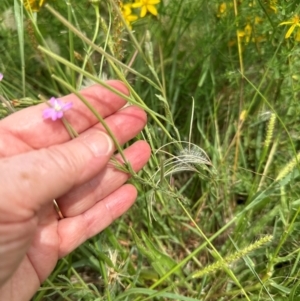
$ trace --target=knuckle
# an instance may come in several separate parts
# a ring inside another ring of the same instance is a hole
[[[53,165],[53,169],[57,170],[56,175],[63,178],[65,182],[66,180],[69,181],[69,184],[75,184],[75,179],[74,175],[76,175],[80,174],[81,170],[80,166],[82,166],[79,161],[81,161],[79,156],[76,156],[73,152],[69,151],[64,151],[60,148],[55,146],[47,149],[48,163],[48,164],[43,163],[41,167],[46,171],[49,169],[49,161],[51,165],[52,163]]]

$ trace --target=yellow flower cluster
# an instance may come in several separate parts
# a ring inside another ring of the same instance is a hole
[[[130,3],[122,4],[121,7],[122,14],[126,22],[131,29],[131,24],[138,19],[138,16],[132,13],[132,9],[140,9],[140,18],[144,17],[149,13],[157,17],[158,13],[157,9],[155,5],[159,4],[162,0],[135,0],[135,2],[134,3]]]
[[[295,15],[291,20],[280,23],[279,26],[282,25],[291,25],[291,26],[286,33],[285,38],[288,39],[291,35],[295,29],[296,27],[300,27],[300,17],[297,15]],[[299,42],[300,40],[300,29],[298,28],[297,32],[296,30],[295,40]]]
[[[130,2],[125,4],[121,3],[121,11],[124,18],[129,27],[131,28],[131,24],[138,19],[137,15],[133,14],[132,10],[135,9],[139,9],[140,13],[139,17],[142,18],[146,16],[149,13],[157,17],[158,13],[156,6],[158,4],[162,1],[160,0],[135,0],[134,2]],[[24,8],[28,11],[34,12],[38,12],[47,0],[23,0]]]
[[[38,12],[42,6],[43,6],[46,1],[47,0],[23,0],[23,2],[24,6],[27,11]]]
[[[244,28],[238,30],[238,37],[242,40],[244,44],[248,44],[249,42],[253,42],[257,43],[266,40],[264,35],[254,37],[253,32],[259,32],[259,24],[263,23],[264,20],[257,16],[253,18],[247,18],[247,22]],[[300,15],[294,15],[290,20],[280,23],[279,26],[284,25],[290,25],[290,26],[285,35],[286,40],[291,37],[295,30],[295,34],[294,37],[295,41],[300,42]],[[233,6],[232,2],[221,2],[218,6],[217,10],[216,15],[219,19],[226,17],[228,13],[232,10]],[[264,3],[267,9],[270,13],[278,14],[278,0],[265,0]],[[254,8],[255,3],[249,0],[248,5]],[[231,41],[227,44],[230,46],[234,45],[235,42]],[[239,1],[242,3],[242,0]]]
[[[249,20],[243,29],[238,30],[238,33],[239,37],[243,39],[243,41],[246,45],[250,42],[255,42],[253,43],[261,42],[265,40],[265,38],[263,35],[259,35],[255,36],[251,33],[253,33],[253,28],[256,28],[258,24],[262,23],[263,21],[263,19],[259,17],[255,16],[257,17],[254,17],[254,21],[250,22]]]
[[[239,40],[245,45],[250,44],[248,43],[252,42],[256,44],[266,40],[266,38],[260,25],[264,22],[264,19],[252,13],[252,10],[250,15],[245,16],[245,20],[239,16],[239,23],[244,25],[238,27],[237,33]],[[217,9],[216,16],[221,19],[227,17],[231,18],[231,16],[235,14],[235,9],[232,1],[225,1],[227,2],[222,2],[218,5]],[[269,13],[277,13],[277,0],[265,0],[264,2]],[[256,1],[250,1],[244,2],[241,0],[237,3],[239,4],[237,8],[239,10],[239,8],[243,3],[249,7],[255,9],[256,5]],[[237,41],[234,39],[228,42],[228,46],[230,47],[236,44]],[[239,11],[238,14],[241,12]],[[241,10],[242,11],[246,10]]]

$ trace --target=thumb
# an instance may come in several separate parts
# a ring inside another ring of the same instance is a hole
[[[40,208],[40,207],[53,199],[63,195],[75,186],[83,183],[89,180],[97,174],[107,163],[114,151],[113,141],[108,135],[103,132],[94,130],[66,143],[47,148],[33,151],[11,157],[0,159],[0,195],[7,202],[0,202],[1,221],[5,223],[5,212],[11,213],[11,208],[15,208],[14,213],[23,219],[32,217]]]

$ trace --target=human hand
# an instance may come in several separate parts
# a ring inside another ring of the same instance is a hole
[[[78,138],[71,140],[62,122],[43,120],[41,116],[47,105],[43,104],[22,110],[0,121],[0,259],[0,295],[2,300],[29,300],[55,267],[58,259],[68,254],[87,239],[100,232],[126,211],[134,202],[137,192],[133,186],[125,183],[129,175],[115,169],[109,162],[115,150],[112,140],[105,132],[94,116],[76,96],[69,95],[60,99],[65,102],[73,101],[73,108],[64,114],[66,118],[79,134]],[[122,98],[102,87],[96,85],[82,91],[82,95],[92,104],[105,120],[121,145],[133,138],[141,131],[146,122],[146,115],[141,109],[131,106],[121,109],[127,103]],[[141,170],[150,157],[150,148],[145,141],[137,141],[123,152],[135,171]],[[126,94],[128,89],[119,81],[108,81],[110,85]],[[64,218],[59,220],[52,199],[56,199]]]

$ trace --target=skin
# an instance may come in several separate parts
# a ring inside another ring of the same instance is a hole
[[[72,94],[60,99],[65,102],[73,101],[73,108],[63,114],[79,134],[78,138],[71,140],[61,121],[42,120],[42,112],[48,105],[43,104],[22,110],[0,121],[0,259],[0,295],[2,300],[29,300],[55,267],[58,259],[68,254],[89,238],[100,232],[131,207],[138,195],[135,187],[126,183],[129,175],[115,169],[109,161],[115,150],[112,140],[105,132],[92,113]],[[82,91],[86,98],[104,118],[121,145],[136,136],[146,124],[146,113],[135,106],[124,107],[125,100],[102,87],[95,85]],[[125,150],[125,155],[135,171],[140,170],[150,158],[150,147],[145,141],[137,141]],[[128,93],[127,89],[120,81],[108,81],[110,85],[124,93]],[[60,220],[53,204],[55,198],[65,218]]]

